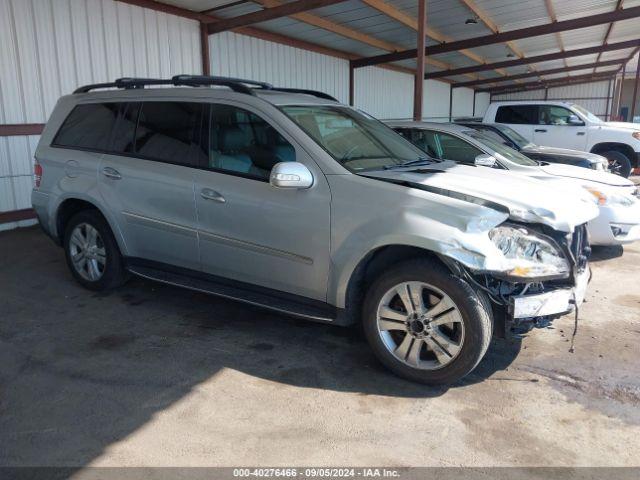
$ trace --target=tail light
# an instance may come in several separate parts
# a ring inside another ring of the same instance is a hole
[[[38,161],[39,160],[35,159],[34,168],[34,181],[35,187],[36,189],[40,187],[42,176],[43,171],[42,167]]]

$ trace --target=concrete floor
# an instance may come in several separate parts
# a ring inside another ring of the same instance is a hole
[[[0,465],[134,466],[297,465],[489,466],[498,465],[637,465],[640,446],[640,295],[639,291],[640,243],[621,249],[597,249],[592,262],[594,276],[582,314],[574,353],[568,353],[573,317],[563,317],[551,328],[535,331],[521,342],[495,341],[484,361],[464,383],[448,389],[427,388],[398,379],[381,368],[357,331],[309,323],[207,296],[138,279],[109,294],[96,294],[80,288],[68,273],[61,250],[35,228],[0,233]]]

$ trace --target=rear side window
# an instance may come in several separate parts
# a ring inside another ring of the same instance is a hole
[[[433,132],[421,129],[404,129],[398,132],[419,148],[428,154],[431,158],[441,159],[441,151],[439,151],[436,144],[435,133]]]
[[[86,104],[76,106],[65,120],[53,141],[53,145],[57,146],[80,149],[103,151],[107,149],[111,133],[116,121],[120,105],[119,103],[98,103],[94,104]]]
[[[498,107],[495,120],[496,123],[517,124],[538,124],[538,107],[534,105],[505,105]]]
[[[193,166],[201,166],[200,151],[200,134],[203,108],[202,104],[193,102],[143,102],[139,113],[135,136],[132,141],[134,154],[148,159]],[[126,113],[123,119],[128,125],[132,120],[133,110],[128,120]],[[131,145],[126,144],[125,151],[131,151]]]
[[[513,144],[509,141],[501,136],[500,134],[489,128],[484,128],[480,127],[475,129],[481,131],[484,135],[492,139],[497,142],[511,147]]]
[[[473,164],[477,156],[485,153],[467,142],[457,137],[441,132],[431,132],[434,137],[433,142],[442,159],[451,160],[462,163]]]
[[[133,153],[135,144],[134,139],[141,103],[122,103],[120,106],[120,116],[114,130],[112,142],[109,151],[116,153]]]

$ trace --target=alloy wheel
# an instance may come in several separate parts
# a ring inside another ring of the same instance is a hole
[[[104,273],[106,262],[106,250],[102,238],[96,228],[87,223],[80,223],[72,231],[69,241],[69,252],[72,263],[75,269],[81,277],[88,281],[94,282],[99,280]]]
[[[465,328],[461,313],[451,298],[439,289],[426,283],[414,281],[401,283],[388,290],[379,303],[377,311],[377,322],[378,332],[383,343],[389,352],[405,364],[413,368],[432,370],[443,368],[454,360],[461,351],[465,335]]]

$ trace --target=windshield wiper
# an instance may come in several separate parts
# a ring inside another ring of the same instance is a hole
[[[421,165],[435,163],[435,160],[424,157],[419,157],[418,159],[412,160],[397,164],[383,166],[385,170],[392,169],[408,167]]]

